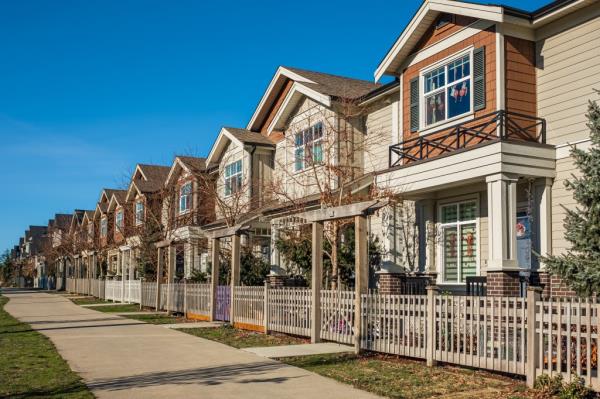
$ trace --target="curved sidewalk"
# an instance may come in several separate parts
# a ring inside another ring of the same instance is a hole
[[[83,308],[58,295],[39,292],[6,289],[1,292],[11,299],[4,308],[11,314],[49,337],[74,371],[80,374],[86,383],[98,398],[249,398],[348,399],[376,398],[376,396],[350,387],[299,368],[293,367],[218,343],[169,329]]]

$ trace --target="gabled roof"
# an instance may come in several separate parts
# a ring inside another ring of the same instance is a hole
[[[146,194],[158,192],[163,188],[170,171],[170,166],[138,164],[133,175],[127,192],[126,201],[133,200],[134,193],[141,194]]]
[[[259,103],[252,117],[247,126],[248,130],[255,131],[259,130],[268,116],[287,83],[290,81],[294,82],[293,89],[301,92],[306,95],[329,107],[331,101],[341,99],[359,99],[373,90],[377,89],[380,85],[374,82],[325,73],[305,70],[304,69],[280,66],[277,70]]]
[[[177,174],[178,170],[182,169],[187,171],[193,175],[198,176],[206,171],[206,158],[186,156],[176,156],[174,159],[167,178],[164,185],[172,184]]]
[[[232,142],[241,147],[245,145],[252,145],[275,149],[275,143],[267,137],[259,133],[244,129],[227,127],[223,127],[220,132],[205,162],[209,165],[217,163],[220,157],[227,147],[230,142]]]
[[[115,206],[124,206],[126,203],[127,194],[127,190],[113,190],[107,210],[111,211],[117,207]]]
[[[494,4],[480,4],[451,0],[425,0],[379,64],[374,74],[375,82],[385,75],[396,75],[406,59],[410,55],[421,38],[441,13],[446,13],[471,17],[496,23],[506,23],[516,25],[522,28],[534,29],[553,21],[569,13],[593,3],[598,0],[560,0],[552,2],[534,11],[530,12],[507,6]]]
[[[70,226],[73,215],[71,214],[56,214],[53,220],[52,226],[59,229],[64,230],[68,229]]]
[[[85,210],[75,209],[71,217],[70,230],[71,231],[72,231],[80,225],[83,219],[84,214]]]

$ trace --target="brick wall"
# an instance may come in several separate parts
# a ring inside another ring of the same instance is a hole
[[[537,273],[532,275],[530,280],[532,285],[537,285],[543,288],[542,295],[544,297],[573,297],[577,296],[575,292],[568,287],[560,277],[551,275],[548,273]]]
[[[487,277],[487,296],[519,296],[520,294],[519,272],[488,272]]]

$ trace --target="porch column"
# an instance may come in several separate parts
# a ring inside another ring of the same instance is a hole
[[[323,266],[322,262],[323,256],[323,228],[324,226],[322,221],[312,222],[312,272],[311,297],[312,301],[311,312],[311,343],[317,343],[321,341],[320,333],[321,323],[321,310],[320,295],[322,284]]]
[[[500,173],[493,175],[487,176],[488,214],[489,255],[487,273],[488,278],[487,285],[487,294],[493,296],[519,296],[519,269],[516,254],[516,208],[517,203],[516,196],[517,177],[512,175]]]
[[[121,302],[123,303],[125,299],[125,281],[126,277],[125,268],[126,262],[124,258],[124,255],[120,249],[119,248],[118,255],[118,264],[120,268],[121,282]]]
[[[239,234],[234,234],[231,238],[231,242],[232,246],[231,249],[231,289],[230,296],[231,294],[230,307],[230,321],[232,325],[234,324],[235,298],[235,287],[240,285],[241,254],[240,247],[240,240],[241,238]]]
[[[157,250],[157,254],[156,283],[156,297],[155,310],[160,310],[161,298],[162,274],[163,276],[164,263],[163,248],[158,246]]]
[[[270,261],[271,265],[281,266],[280,265],[280,254],[278,249],[277,248],[276,243],[279,239],[279,229],[277,225],[278,224],[273,223],[271,226],[271,254]]]
[[[97,279],[98,278],[97,265],[97,254],[94,252],[92,255],[92,277],[93,279]]]
[[[359,353],[362,337],[362,309],[361,302],[362,295],[368,293],[369,271],[368,249],[367,242],[367,217],[362,216],[355,216],[355,304],[354,327],[354,337],[355,353]]]
[[[131,249],[129,249],[128,253],[129,273],[129,280],[134,280],[135,278],[135,272],[136,266],[133,257],[134,259],[134,251]]]
[[[219,280],[220,258],[220,242],[219,238],[211,238],[211,286],[210,309],[210,320],[212,321],[216,320],[216,312],[217,292]]]
[[[424,234],[420,234],[420,245],[422,245],[424,250],[418,252],[424,256],[424,260],[423,264],[425,273],[433,277],[437,276],[437,267],[435,258],[436,248],[436,241],[435,237],[436,233],[435,218],[435,202],[433,199],[430,199],[422,201],[423,218],[424,222],[423,225],[425,230]]]
[[[539,209],[539,229],[540,245],[539,249],[542,256],[547,256],[552,254],[552,188],[553,180],[550,178],[543,179],[543,184],[540,188]],[[539,271],[545,271],[545,263],[540,262]]]
[[[194,246],[189,240],[184,243],[184,276],[186,279],[190,277],[193,269],[193,250]]]

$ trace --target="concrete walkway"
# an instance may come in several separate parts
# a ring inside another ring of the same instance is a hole
[[[334,343],[319,343],[317,344],[303,344],[266,347],[257,347],[245,348],[243,350],[257,355],[263,357],[276,359],[279,358],[301,356],[306,356],[320,354],[347,353],[354,353],[354,348],[350,346]]]
[[[79,373],[98,398],[253,398],[327,399],[342,398],[375,398],[375,396],[298,368],[293,367],[221,344],[159,326],[144,323],[80,307],[60,296],[38,292],[2,289],[2,293],[11,299],[4,308],[11,314],[49,337],[74,371]]]

